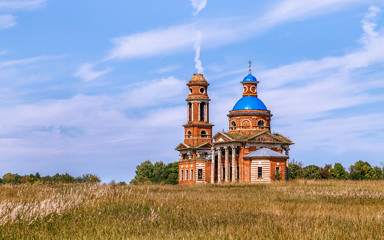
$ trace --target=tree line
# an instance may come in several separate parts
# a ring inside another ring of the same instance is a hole
[[[354,164],[349,167],[349,171],[345,168],[339,163],[335,163],[332,168],[332,164],[326,164],[323,168],[315,165],[310,165],[303,167],[303,163],[298,163],[293,161],[289,166],[288,170],[289,174],[289,179],[322,179],[357,180],[373,180],[384,179],[384,167],[380,167],[376,166],[372,167],[369,163],[359,160]]]
[[[84,174],[78,177],[73,177],[67,173],[63,174],[56,174],[52,176],[46,175],[48,176],[42,176],[37,172],[36,174],[24,175],[14,174],[10,173],[6,173],[0,180],[0,184],[33,184],[37,185],[42,184],[67,183],[97,183],[101,182],[100,178],[93,174]]]
[[[332,167],[332,164],[327,164],[323,167],[312,165],[305,166],[301,163],[293,161],[289,165],[288,172],[290,180],[297,179],[328,179],[351,180],[373,180],[384,179],[384,167],[372,166],[368,163],[361,160],[350,166],[348,171],[341,163],[335,163]],[[141,184],[145,183],[160,184],[178,184],[178,162],[170,163],[166,165],[162,161],[153,163],[149,159],[136,167],[136,177],[130,181],[130,184]]]

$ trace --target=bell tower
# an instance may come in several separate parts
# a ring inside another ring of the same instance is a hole
[[[196,146],[207,142],[212,143],[212,127],[213,125],[209,123],[209,102],[210,100],[207,93],[208,87],[209,85],[202,74],[194,74],[190,81],[187,83],[189,94],[186,100],[187,102],[187,124],[183,125],[185,129],[185,136],[184,143]]]

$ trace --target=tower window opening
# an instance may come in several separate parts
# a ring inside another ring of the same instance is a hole
[[[208,136],[206,131],[204,130],[202,130],[201,133],[201,137],[203,138],[207,138]]]
[[[189,88],[190,95],[192,92],[193,94],[193,89],[191,88]]]
[[[187,134],[187,138],[191,138],[192,133],[190,132],[192,131],[188,131]]]
[[[236,126],[236,122],[234,121],[232,121],[231,124],[231,126],[235,127]]]
[[[265,124],[266,123],[262,120],[259,120],[257,124],[259,126],[264,126]]]
[[[199,92],[203,94],[205,92],[205,88],[203,87],[201,87],[199,91],[201,91]]]
[[[251,86],[250,90],[252,93],[256,93],[256,88],[253,84],[253,86]]]
[[[200,121],[205,121],[205,112],[206,104],[205,102],[201,102],[200,105]]]
[[[188,121],[192,121],[192,103],[188,103]]]

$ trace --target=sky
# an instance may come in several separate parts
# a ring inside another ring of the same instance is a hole
[[[228,113],[242,94],[241,80],[248,74],[248,60],[252,61],[252,72],[260,82],[258,86],[259,97],[272,113],[272,131],[286,136],[295,142],[290,151],[290,158],[305,165],[315,164],[321,166],[338,162],[347,167],[359,160],[367,161],[372,165],[381,166],[384,158],[384,0],[284,0],[268,1],[239,0],[166,0],[114,1],[92,0],[0,0],[0,177],[8,172],[26,174],[39,172],[42,176],[58,173],[68,173],[74,176],[90,173],[96,174],[104,181],[129,181],[134,177],[136,166],[145,160],[169,162],[177,161],[179,157],[174,148],[183,141],[184,131],[182,126],[187,120],[185,97],[189,94],[186,84],[195,73],[203,73],[210,85],[208,91],[211,100],[210,119],[214,125],[214,132],[228,131]]]

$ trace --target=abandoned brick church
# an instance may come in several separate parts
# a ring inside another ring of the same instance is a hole
[[[242,81],[243,88],[243,96],[234,106],[228,115],[229,121],[229,132],[218,132],[213,137],[212,130],[213,125],[209,121],[209,110],[208,83],[202,74],[194,74],[188,83],[189,93],[187,100],[187,122],[184,126],[185,130],[184,142],[179,144],[175,149],[180,152],[179,167],[179,184],[217,183],[232,182],[251,182],[251,183],[276,181],[284,181],[288,179],[289,147],[294,142],[279,134],[271,133],[270,123],[272,114],[258,97],[257,90],[258,81],[251,73],[251,66],[249,73]]]

